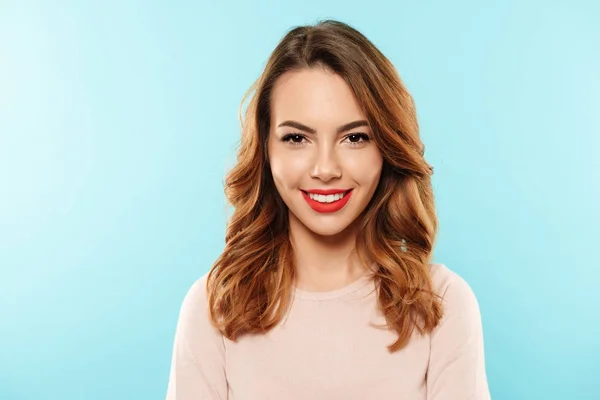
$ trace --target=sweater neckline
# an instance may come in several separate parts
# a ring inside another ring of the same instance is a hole
[[[307,291],[294,287],[294,295],[296,299],[311,300],[333,300],[353,293],[367,286],[368,283],[372,281],[372,274],[368,273],[361,276],[352,282],[341,288],[329,291]]]

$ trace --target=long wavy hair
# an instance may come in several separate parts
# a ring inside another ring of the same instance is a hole
[[[215,327],[227,338],[234,341],[242,334],[267,332],[278,324],[290,306],[295,274],[293,251],[289,236],[288,209],[276,190],[270,169],[266,145],[270,128],[270,108],[271,92],[278,77],[289,71],[314,67],[325,68],[341,76],[350,87],[366,115],[373,132],[374,140],[383,157],[383,165],[379,183],[373,197],[362,214],[355,247],[361,260],[372,260],[376,268],[374,274],[379,306],[385,318],[387,328],[397,331],[398,339],[387,347],[390,352],[398,351],[407,344],[415,328],[422,334],[430,332],[436,327],[443,313],[440,299],[433,289],[429,266],[437,230],[437,220],[431,183],[432,167],[424,160],[424,146],[420,139],[414,102],[391,62],[361,33],[347,24],[333,20],[325,20],[313,25],[295,27],[286,33],[269,58],[263,72],[244,96],[240,110],[242,133],[236,164],[225,177],[225,194],[234,211],[227,224],[225,248],[208,274],[207,287],[210,317]],[[242,111],[246,98],[254,92],[244,115]]]

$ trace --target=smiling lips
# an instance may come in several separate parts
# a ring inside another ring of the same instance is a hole
[[[353,189],[312,189],[307,191],[301,190],[305,200],[312,209],[321,213],[329,213],[337,211],[344,207],[348,201],[352,193]]]

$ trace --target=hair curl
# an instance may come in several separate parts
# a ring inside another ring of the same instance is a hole
[[[414,102],[393,65],[365,36],[345,23],[333,20],[326,20],[313,25],[295,27],[284,36],[271,55],[262,74],[244,96],[240,110],[242,134],[237,163],[227,175],[225,182],[225,194],[234,211],[227,224],[224,250],[209,272],[207,286],[210,318],[225,337],[235,341],[241,334],[266,332],[278,324],[290,305],[295,273],[293,253],[288,230],[288,210],[275,188],[269,165],[266,146],[270,127],[270,101],[272,89],[278,77],[289,71],[314,67],[323,67],[341,76],[350,87],[366,115],[383,158],[383,166],[379,184],[370,202],[362,214],[355,248],[362,260],[372,260],[376,266],[374,277],[377,289],[378,302],[388,327],[398,332],[398,339],[387,348],[391,352],[399,350],[407,344],[416,327],[421,334],[431,332],[441,319],[442,309],[438,294],[434,293],[429,267],[438,223],[435,211],[431,179],[433,168],[424,160],[424,146],[420,139]],[[243,119],[242,109],[245,99],[254,92]]]

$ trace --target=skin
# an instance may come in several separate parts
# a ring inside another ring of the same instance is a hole
[[[271,101],[271,120],[268,144],[269,162],[276,188],[289,210],[290,236],[295,252],[297,287],[302,290],[313,291],[326,291],[338,289],[356,280],[365,273],[366,267],[361,265],[356,254],[355,247],[357,221],[373,196],[380,178],[383,162],[380,152],[373,140],[373,133],[369,126],[360,126],[338,133],[337,129],[347,123],[367,119],[351,90],[342,77],[318,66],[285,73],[274,84]],[[312,209],[304,199],[301,189],[354,189],[348,202],[341,210],[331,213],[320,213]],[[286,121],[295,121],[315,131],[279,125]]]

